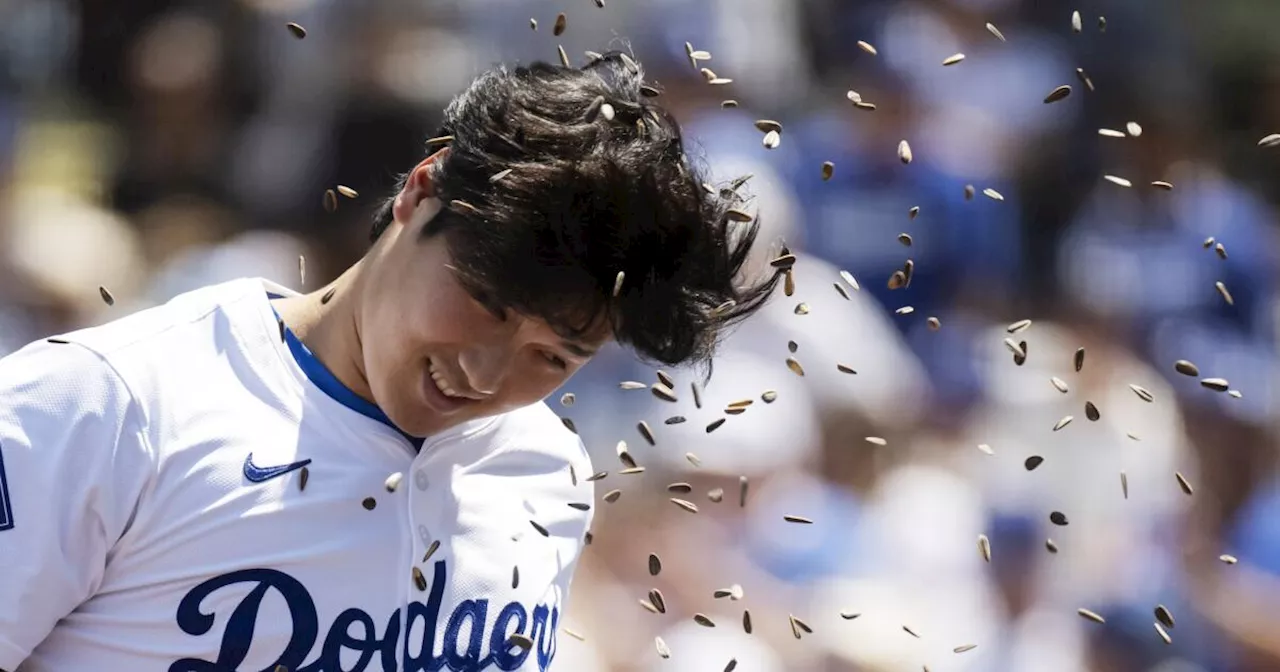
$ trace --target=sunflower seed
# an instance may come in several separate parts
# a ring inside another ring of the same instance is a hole
[[[453,135],[445,135],[431,138],[425,141],[425,145],[429,147],[437,145],[452,143],[455,139]]]
[[[637,426],[639,432],[646,441],[652,446],[656,446],[656,442],[651,428],[646,421],[640,421]]]
[[[942,66],[950,66],[959,63],[965,59],[965,55],[962,53],[957,53],[948,57],[942,61]]]
[[[856,291],[860,290],[860,286],[852,274],[845,270],[841,270],[839,274],[842,280],[850,286]]]
[[[726,422],[726,418],[720,418],[713,421],[706,426],[705,431],[708,434],[713,432],[720,427]]]
[[[1101,128],[1098,130],[1098,134],[1106,137],[1121,138],[1126,137],[1125,133],[1111,129],[1105,128]]]
[[[986,563],[990,563],[991,559],[991,550],[989,538],[984,534],[978,536],[978,547],[981,555]]]
[[[962,645],[953,649],[953,652],[957,654],[961,654],[974,649],[977,648],[977,644],[965,644],[967,645]]]
[[[603,500],[607,503],[611,503],[615,502],[621,497],[622,491],[618,489],[615,489],[610,491],[603,496]]]
[[[719,503],[723,501],[724,490],[721,488],[716,488],[709,491],[707,495],[709,500],[714,503]]]
[[[450,203],[455,211],[467,211],[470,213],[475,214],[479,212],[478,208],[472,204],[464,200],[458,199],[453,199]]]
[[[1006,38],[996,26],[989,22],[984,25],[989,33],[990,33],[999,40],[1006,43]]]
[[[1175,371],[1181,374],[1192,377],[1198,377],[1200,372],[1197,366],[1193,363],[1187,360],[1177,360],[1174,364]]]
[[[744,508],[746,502],[749,483],[747,476],[740,476],[739,481],[739,498],[740,508]]]
[[[440,546],[440,542],[438,539],[432,541],[432,542],[424,553],[422,563],[426,563],[434,554]]]
[[[919,640],[920,636],[910,628],[903,624],[902,629],[906,632]]]
[[[1126,123],[1126,129],[1129,135],[1133,137],[1138,137],[1142,135],[1143,129],[1138,123],[1130,121]]]
[[[637,466],[635,467],[625,468],[618,471],[618,475],[632,475],[637,474],[644,473],[646,469],[642,466]]]
[[[786,366],[794,373],[799,376],[804,376],[805,374],[802,365],[794,358],[786,358]]]
[[[1147,402],[1152,402],[1154,398],[1151,392],[1140,386],[1135,384],[1129,384],[1129,387],[1138,397]]]
[[[385,489],[390,493],[394,493],[398,488],[403,478],[403,472],[397,472],[392,474],[385,480],[384,485]]]
[[[593,482],[604,479],[608,475],[608,471],[599,471],[586,478],[585,481],[589,482]]]
[[[287,29],[289,30],[294,37],[300,40],[305,38],[307,35],[307,31],[301,25],[291,22],[286,24]]]
[[[833,283],[834,289],[846,300],[851,300],[851,298],[847,291],[841,284],[837,283]]]
[[[1082,68],[1076,68],[1076,74],[1081,83],[1090,91],[1094,91],[1095,89],[1094,84]]]
[[[567,68],[571,67],[571,63],[567,54],[563,46],[559,44],[557,47],[559,59],[563,67]]]
[[[322,296],[321,301],[322,305],[328,303],[333,297],[336,292],[337,287],[332,287]]]
[[[576,401],[576,396],[570,392],[566,392],[561,396],[560,401],[561,404],[566,407],[572,407]]]
[[[860,101],[853,103],[856,108],[868,111],[872,111],[876,110],[876,105],[869,102]]]
[[[994,450],[987,444],[978,444],[977,447],[979,451],[984,453],[988,455],[995,455]]]
[[[913,276],[915,262],[911,259],[907,259],[904,264],[903,271],[905,279],[905,287],[910,287]]]
[[[810,309],[807,303],[801,302],[794,308],[794,313],[798,315],[806,315],[810,313]]]
[[[739,106],[738,101],[730,99],[721,102],[721,107],[725,109],[735,108]]]
[[[700,625],[707,627],[715,627],[715,623],[711,619],[705,615],[701,613],[696,613],[693,618],[694,621]]]
[[[736,669],[737,665],[736,658],[732,658],[727,664],[723,672],[732,672]]]
[[[696,505],[691,502],[682,499],[674,498],[669,498],[671,502],[681,508],[691,513],[697,513],[698,509]]]
[[[1172,643],[1171,637],[1169,635],[1158,621],[1157,623],[1152,623],[1157,633],[1167,646]]]
[[[1058,551],[1058,547],[1055,542],[1051,539],[1046,539],[1045,545],[1046,549],[1051,553],[1056,554]]]
[[[1033,455],[1027,458],[1024,462],[1024,466],[1027,471],[1033,471],[1044,462],[1043,456]]]
[[[531,525],[538,533],[544,537],[549,537],[549,532],[544,526],[533,520],[529,520]]]
[[[422,571],[417,566],[413,566],[411,572],[412,580],[419,591],[425,591],[428,585],[427,581]]]
[[[798,618],[793,615],[789,614],[789,621],[793,635],[797,639],[801,639],[801,633],[802,629],[806,633],[812,633],[812,628]]]
[[[899,242],[905,246],[909,247],[912,245],[913,241],[912,237],[908,234],[904,232],[899,234],[897,238]]]
[[[845,620],[853,620],[857,618],[861,615],[860,612],[855,612],[851,610],[841,610],[839,613],[840,617]]]
[[[1067,517],[1062,513],[1054,510],[1050,515],[1050,521],[1054,524],[1060,526],[1064,526],[1068,525]]]
[[[1232,296],[1223,282],[1219,281],[1215,283],[1215,287],[1224,300],[1229,305],[1234,305],[1234,301]]]
[[[970,184],[966,184],[964,188],[964,197],[967,202],[973,199],[975,192],[974,186]]]
[[[783,516],[784,520],[788,522],[802,524],[813,524],[812,520],[808,518],[800,516],[787,514]]]
[[[768,131],[762,139],[762,143],[765,148],[770,150],[775,149],[779,146],[781,141],[780,134],[776,131]]]
[[[645,84],[641,86],[641,92],[644,97],[651,98],[659,97],[662,93],[661,90],[653,86]]]
[[[1136,441],[1140,441],[1140,438],[1136,435],[1132,433],[1127,433],[1126,436],[1132,440]]]
[[[692,466],[696,467],[700,467],[701,463],[700,458],[690,451],[685,454],[686,459]]]
[[[1076,372],[1080,372],[1082,370],[1085,360],[1085,349],[1082,347],[1077,349],[1074,356],[1074,367]]]
[[[985,188],[982,192],[983,194],[992,199],[998,201],[1004,201],[1004,196],[994,189],[990,188]]]
[[[754,122],[755,127],[762,132],[767,133],[771,131],[775,131],[781,133],[783,129],[781,123],[777,121],[769,119],[761,119]]]
[[[1077,11],[1073,11],[1071,17],[1071,28],[1074,33],[1080,33],[1082,30],[1082,21],[1080,13]]]
[[[656,614],[660,613],[657,607],[654,606],[650,601],[645,599],[639,600],[639,604],[644,608],[652,613]]]
[[[1189,496],[1193,494],[1193,489],[1190,483],[1180,472],[1175,472],[1175,476],[1180,488],[1185,494]]]
[[[662,638],[661,636],[656,636],[654,641],[657,654],[663,659],[669,659],[671,656],[671,652],[668,646]]]
[[[507,648],[514,646],[526,651],[532,650],[534,644],[533,640],[528,636],[518,633],[514,633],[507,639]]]
[[[1269,134],[1258,141],[1257,146],[1268,148],[1280,145],[1280,134]]]
[[[688,493],[692,491],[692,487],[689,483],[681,482],[676,482],[668,485],[667,488],[668,492],[679,493]]]
[[[702,405],[701,389],[699,384],[696,382],[691,382],[691,392],[696,408],[701,409]]]
[[[590,504],[582,502],[571,502],[567,504],[570,507],[580,511],[589,511],[591,507]]]
[[[717,78],[710,79],[708,83],[712,85],[726,85],[732,83],[733,79],[729,78],[725,78],[717,77]]]
[[[513,590],[518,588],[519,584],[519,571],[518,566],[513,566],[512,575],[512,579],[511,584]]]
[[[1007,338],[1003,339],[1004,345],[1016,356],[1026,357],[1025,351],[1016,343],[1011,338]]]
[[[859,40],[856,45],[865,52],[873,55],[877,55],[877,50],[870,44],[868,42]]]
[[[711,60],[712,56],[710,52],[705,50],[694,50],[690,55],[693,59],[698,60]]]
[[[1100,624],[1105,624],[1105,619],[1098,614],[1088,609],[1082,608],[1077,610],[1078,614],[1082,617]]]
[[[633,468],[637,466],[637,464],[632,456],[630,455],[626,441],[619,441],[616,447],[616,453],[619,459],[626,468]]]
[[[926,323],[929,329],[935,331],[939,330],[941,326],[940,321],[937,317],[932,316],[927,318]]]
[[[1068,97],[1072,93],[1072,88],[1068,85],[1061,85],[1052,90],[1044,99],[1044,104],[1051,104],[1062,100]]]
[[[1132,183],[1127,179],[1111,175],[1103,175],[1104,179],[1116,185],[1128,188],[1132,186]]]
[[[1206,388],[1219,392],[1226,392],[1229,388],[1229,383],[1225,379],[1219,378],[1207,378],[1200,381],[1201,385]]]
[[[1242,393],[1238,390],[1228,390],[1227,394],[1233,398],[1238,399],[1243,397]]]
[[[358,193],[356,190],[344,185],[338,184],[340,185],[336,185],[336,190],[338,194],[349,199],[354,199],[358,197]]]
[[[893,311],[897,314],[902,315],[910,314],[914,312],[914,307],[910,306],[906,306],[898,308]]]
[[[308,467],[304,466],[300,469],[299,482],[299,490],[304,492],[309,479],[309,471]]]
[[[906,140],[902,140],[898,145],[897,152],[898,157],[903,164],[910,164],[913,158],[913,154],[908,142]]]
[[[668,425],[672,425],[679,424],[686,422],[686,417],[677,415],[676,416],[672,416],[664,420],[664,424]]]
[[[1085,406],[1085,414],[1087,419],[1095,422],[1100,419],[1100,414],[1096,406],[1090,401],[1086,401]]]
[[[712,309],[710,315],[714,317],[722,315],[726,313],[736,305],[736,301],[729,299]]]
[[[1235,556],[1226,554],[1218,556],[1220,561],[1226,564],[1232,565],[1237,564],[1238,560]]]
[[[107,306],[113,306],[115,303],[115,299],[111,292],[103,286],[99,286],[100,297]]]
[[[375,509],[377,505],[376,499],[372,497],[367,497],[362,500],[362,506],[367,510],[371,511]]]
[[[659,613],[666,613],[665,598],[659,589],[655,588],[649,591],[648,595],[650,603],[657,609]]]
[[[1152,181],[1151,186],[1164,190],[1169,191],[1173,191],[1173,186],[1170,182],[1157,180],[1159,181]]]
[[[658,383],[651,386],[651,391],[654,396],[665,401],[672,402],[676,402],[677,398],[671,387],[661,383]]]
[[[1222,243],[1216,243],[1214,247],[1215,252],[1220,259],[1226,260],[1228,256],[1224,246]]]
[[[833,177],[835,165],[832,161],[827,161],[822,164],[821,173],[823,181],[828,181]]]
[[[1154,610],[1155,617],[1161,624],[1170,629],[1175,627],[1174,619],[1170,611],[1163,605],[1157,605]]]
[[[1053,431],[1058,431],[1060,430],[1072,422],[1074,416],[1068,415],[1060,419],[1053,427]]]
[[[1061,379],[1055,376],[1051,377],[1051,384],[1060,392],[1065,394],[1069,392],[1069,388],[1067,383]]]
[[[906,283],[906,276],[904,272],[900,270],[896,270],[890,277],[887,283],[887,287],[891,290],[901,289]]]
[[[1098,24],[1099,32],[1104,33],[1106,32],[1107,22],[1105,16],[1098,16]]]
[[[1032,320],[1028,319],[1023,319],[1010,324],[1006,328],[1007,333],[1014,334],[1024,331],[1032,325]]]

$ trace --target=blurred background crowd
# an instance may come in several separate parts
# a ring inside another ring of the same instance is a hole
[[[422,154],[444,104],[480,70],[500,62],[555,60],[558,43],[580,64],[585,50],[632,49],[719,181],[749,173],[769,242],[784,239],[800,256],[794,297],[782,297],[728,339],[696,409],[689,386],[700,374],[676,370],[678,405],[617,387],[620,380],[654,381],[654,370],[609,349],[568,385],[578,403],[551,407],[575,422],[599,469],[615,471],[620,439],[648,471],[598,483],[625,491],[616,503],[601,505],[562,625],[556,671],[722,670],[732,657],[742,672],[786,670],[1179,671],[1280,670],[1280,483],[1276,471],[1280,318],[1280,155],[1256,142],[1280,127],[1280,44],[1268,31],[1280,17],[1273,0],[657,0],[451,0],[233,0],[228,2],[4,0],[0,3],[0,356],[46,334],[101,322],[209,282],[260,275],[303,291],[321,286],[364,252],[371,211]],[[1178,358],[1229,381],[1239,398],[1211,391],[1172,370]],[[1002,343],[1009,323],[1028,318],[1027,359],[1020,367]],[[702,512],[693,516],[665,502],[669,482],[689,482]],[[685,41],[713,56],[703,64],[734,83],[713,87],[687,62]],[[782,146],[766,151],[753,119],[782,121]],[[361,192],[327,214],[320,195],[340,182]],[[730,401],[758,400],[712,434],[704,429]],[[909,258],[916,264],[911,286],[890,291],[886,279]],[[1157,603],[1177,619],[1166,645],[1152,626]],[[666,595],[667,615],[649,614],[638,602],[655,586]],[[842,268],[861,282],[848,301],[831,288]],[[635,428],[642,419],[655,426],[656,446],[646,444]],[[1064,102],[1041,102],[1059,84],[1075,88]],[[894,150],[908,138],[916,159],[904,167]],[[789,613],[811,625],[813,633],[793,638]],[[1077,617],[1080,606],[1105,616],[1105,626]],[[647,554],[663,558],[663,574],[649,577]],[[550,35],[559,11],[569,15],[565,35]],[[751,482],[746,507],[738,506],[739,476]],[[1225,260],[1201,244],[1210,235],[1225,246]],[[300,42],[284,28],[292,20],[310,31]],[[654,653],[656,635],[673,651],[669,661]],[[783,364],[791,355],[806,367],[803,379]],[[977,550],[981,533],[991,540],[990,563]],[[785,523],[783,513],[813,518],[811,526]],[[852,107],[850,88],[878,109]],[[945,69],[940,61],[959,51],[968,59]],[[715,619],[715,629],[693,623],[695,611]],[[741,600],[712,596],[736,583]],[[1088,352],[1082,372],[1071,363],[1078,347]],[[1101,411],[1097,422],[1084,418],[1086,399]],[[753,635],[740,628],[743,609],[751,610]],[[1103,180],[1104,173],[1132,180],[1132,189]],[[1048,522],[1053,510],[1069,516],[1065,528]],[[99,298],[98,285],[115,293],[114,308]],[[1131,392],[1130,383],[1151,391],[1151,404]],[[1031,454],[1046,458],[1034,472],[1023,466]],[[1173,473],[1184,474],[1195,494],[1181,491]]]

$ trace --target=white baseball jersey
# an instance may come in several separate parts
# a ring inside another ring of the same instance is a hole
[[[557,627],[591,516],[590,462],[579,441],[543,403],[433,435],[419,449],[375,408],[345,388],[278,321],[267,294],[290,295],[290,291],[253,278],[207,287],[105,325],[34,343],[0,361],[0,669],[14,671],[197,672],[404,670],[546,670],[555,653]]]

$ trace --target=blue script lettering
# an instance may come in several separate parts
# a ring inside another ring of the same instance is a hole
[[[401,646],[404,672],[476,672],[493,667],[506,671],[520,669],[531,652],[508,644],[511,634],[526,632],[535,643],[538,668],[545,671],[555,655],[558,605],[537,604],[532,615],[518,602],[507,603],[497,614],[487,643],[484,636],[489,622],[490,599],[465,600],[454,606],[445,620],[438,651],[436,646],[447,574],[445,561],[435,562],[430,592],[426,604],[415,600],[405,605],[404,638],[401,634],[401,610],[391,613],[380,638],[374,618],[360,608],[348,608],[340,613],[327,630],[317,658],[305,663],[318,641],[319,626],[315,603],[306,586],[287,574],[273,569],[246,569],[219,576],[195,586],[179,603],[176,618],[180,630],[195,637],[207,634],[215,624],[215,614],[202,611],[200,606],[219,590],[242,583],[254,586],[231,612],[215,659],[184,658],[173,663],[168,672],[238,672],[253,643],[261,601],[273,589],[286,601],[293,629],[284,650],[263,671],[270,672],[280,665],[297,672],[365,672],[376,659],[385,672],[397,670],[396,649]],[[420,620],[424,629],[416,647],[410,647],[411,632]],[[342,652],[358,653],[358,659],[343,668]]]

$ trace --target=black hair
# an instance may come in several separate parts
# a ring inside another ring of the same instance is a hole
[[[686,156],[679,126],[666,110],[651,100],[659,92],[644,83],[642,67],[623,52],[609,52],[576,69],[539,62],[513,69],[500,67],[483,74],[449,104],[438,136],[450,136],[448,153],[432,165],[432,184],[445,207],[423,228],[423,236],[444,235],[461,281],[473,294],[501,307],[544,319],[564,334],[579,335],[606,324],[616,339],[645,358],[666,364],[707,363],[725,329],[757,311],[769,297],[781,274],[775,271],[754,279],[741,278],[760,225],[742,213],[743,200],[733,185],[709,186]],[[392,221],[391,199],[378,212],[371,236],[375,241]],[[619,293],[613,292],[619,271],[625,274]]]

